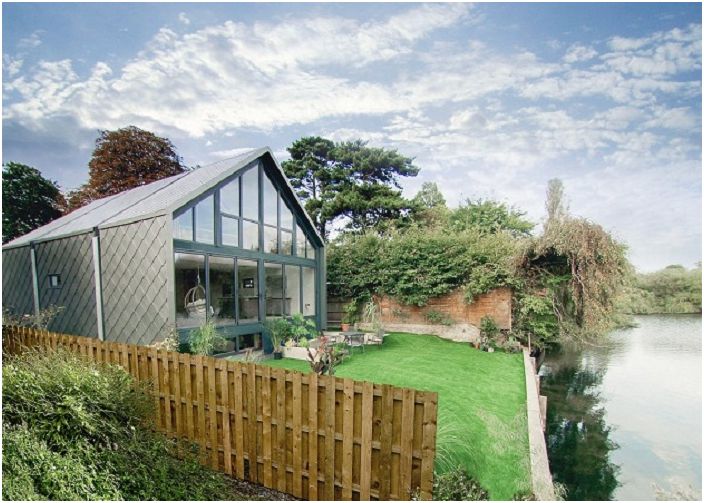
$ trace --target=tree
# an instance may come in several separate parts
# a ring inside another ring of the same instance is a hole
[[[25,234],[61,216],[60,208],[63,203],[63,197],[56,182],[51,181],[43,177],[38,169],[19,163],[9,162],[3,166],[2,181],[2,239],[3,243]]]
[[[548,181],[548,185],[546,201],[546,209],[547,213],[546,228],[552,224],[562,222],[568,215],[568,209],[564,200],[564,187],[562,181],[559,179],[552,179]]]
[[[427,208],[434,208],[442,206],[446,206],[446,201],[436,182],[425,182],[414,198],[414,200],[424,207]]]
[[[369,147],[361,140],[336,143],[322,137],[304,137],[294,142],[288,149],[292,159],[283,163],[284,170],[323,237],[327,237],[330,224],[342,217],[349,217],[348,228],[361,229],[377,226],[382,221],[398,218],[411,210],[413,204],[402,197],[397,179],[401,176],[416,176],[418,172],[411,159],[401,155],[395,150]]]
[[[516,237],[523,236],[529,236],[535,224],[523,218],[525,213],[509,207],[505,204],[496,201],[479,199],[475,203],[468,198],[464,204],[450,214],[450,228],[456,232],[474,228],[487,233],[496,233],[505,231]]]
[[[170,140],[133,126],[112,131],[102,130],[96,141],[96,146],[89,164],[89,179],[88,183],[70,195],[70,209],[74,209],[96,199],[112,195],[168,177],[182,173],[185,169]]]

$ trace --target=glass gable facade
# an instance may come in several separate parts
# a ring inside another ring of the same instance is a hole
[[[192,330],[210,320],[229,341],[226,351],[240,351],[249,347],[262,348],[262,323],[267,317],[286,316],[301,313],[320,323],[319,288],[316,282],[319,265],[313,239],[303,227],[304,218],[271,179],[261,162],[242,170],[174,213],[173,223],[176,327],[182,331]]]

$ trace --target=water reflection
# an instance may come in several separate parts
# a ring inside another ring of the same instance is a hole
[[[598,389],[603,379],[604,371],[594,371],[575,348],[562,348],[559,353],[554,355],[543,364],[543,374],[547,373],[543,381],[542,389],[549,401],[546,436],[551,468],[554,480],[565,485],[567,489],[567,500],[610,500],[618,484],[617,477],[618,467],[610,461],[609,453],[618,447],[609,437],[611,429],[605,422]]]
[[[580,348],[567,347],[547,356],[541,370],[543,377],[542,392],[548,396],[548,424],[546,434],[551,467],[555,480],[567,485],[567,499],[607,500],[656,499],[655,485],[670,494],[690,486],[694,495],[701,496],[701,431],[702,421],[701,398],[701,318],[697,316],[648,316],[637,318],[639,327],[614,332],[599,346]]]

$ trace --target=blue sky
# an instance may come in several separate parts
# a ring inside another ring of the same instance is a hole
[[[542,219],[545,188],[550,177],[562,178],[572,213],[599,222],[630,247],[630,258],[641,271],[653,270],[675,262],[690,266],[701,259],[701,6],[697,4],[106,4],[3,4],[3,160],[31,164],[65,188],[75,188],[87,179],[87,165],[99,130],[135,125],[170,138],[187,165],[203,164],[234,155],[242,149],[269,144],[282,160],[287,146],[303,135],[321,135],[337,140],[361,138],[376,146],[390,147],[415,158],[421,175],[403,182],[404,192],[411,197],[424,181],[436,181],[452,206],[467,198],[494,198],[523,209],[537,223]]]

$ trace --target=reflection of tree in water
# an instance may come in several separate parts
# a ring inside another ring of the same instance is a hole
[[[617,485],[618,466],[609,461],[609,452],[619,447],[609,439],[610,427],[604,422],[604,412],[596,389],[602,382],[603,372],[588,369],[581,365],[579,352],[564,351],[549,357],[545,363],[552,371],[543,378],[541,389],[548,397],[547,426],[547,445],[551,470],[555,481],[564,484],[567,490],[566,498],[570,500],[610,500]]]

